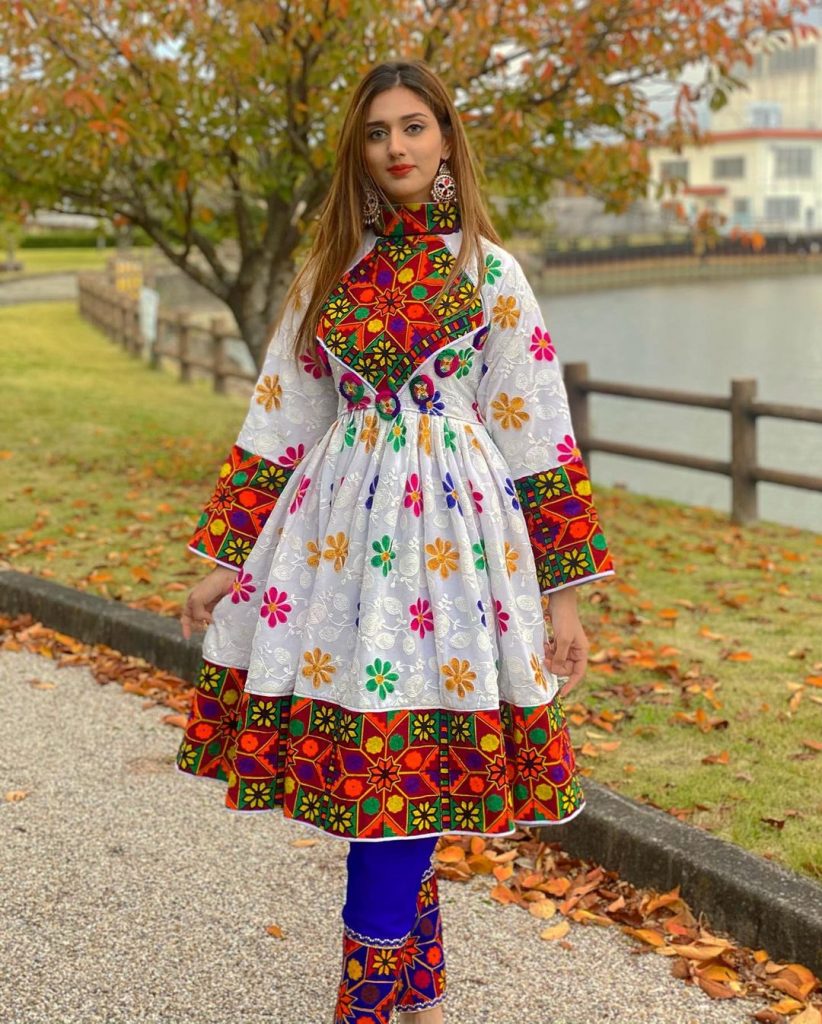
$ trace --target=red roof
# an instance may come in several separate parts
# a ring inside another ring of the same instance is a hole
[[[719,196],[727,194],[727,187],[719,185],[693,185],[684,187],[683,192],[687,194],[699,196]]]

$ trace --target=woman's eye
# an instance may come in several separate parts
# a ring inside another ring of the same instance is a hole
[[[408,126],[409,131],[412,128],[418,128],[421,132],[421,129],[422,131],[424,126],[420,124],[415,123]]]

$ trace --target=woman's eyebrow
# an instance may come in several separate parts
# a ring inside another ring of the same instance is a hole
[[[404,121],[417,118],[426,117],[425,113],[421,112],[417,112],[404,115],[400,118],[400,121]],[[372,121],[367,123],[367,127],[382,125],[388,123],[384,121]]]

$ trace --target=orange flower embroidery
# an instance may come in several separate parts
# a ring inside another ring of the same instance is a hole
[[[419,416],[419,431],[418,438],[420,447],[426,454],[431,455],[430,416]]]
[[[306,561],[309,566],[316,568],[319,564],[321,553],[320,547],[313,541],[308,541],[306,547],[309,553]]]
[[[524,399],[519,396],[510,397],[506,392],[500,392],[491,404],[494,418],[500,423],[503,429],[520,429],[525,422],[530,419],[530,415],[524,408]]]
[[[323,684],[331,683],[331,677],[336,670],[335,666],[331,662],[331,655],[317,647],[311,651],[304,651],[303,657],[306,663],[302,669],[302,673],[305,677],[310,678],[315,688],[319,688]]]
[[[506,541],[505,544],[505,561],[506,567],[509,577],[517,571],[517,564],[519,557],[519,552]]]
[[[257,404],[263,405],[266,412],[270,412],[272,408],[279,409],[282,395],[282,389],[279,382],[279,376],[276,374],[263,376],[263,381],[256,386],[257,398]]]
[[[332,535],[326,536],[326,543],[327,547],[323,554],[325,559],[334,561],[334,569],[339,572],[344,565],[349,552],[349,548],[348,539],[343,531],[337,533],[336,537]]]
[[[360,438],[363,442],[367,452],[371,452],[374,448],[376,444],[378,432],[377,427],[377,416],[373,413],[369,413],[364,418],[364,423],[360,434]]]
[[[448,664],[442,667],[442,673],[445,678],[446,689],[456,692],[460,699],[464,699],[467,693],[474,690],[473,681],[477,676],[470,668],[470,662],[453,657]]]
[[[520,317],[520,313],[515,296],[499,296],[493,310],[493,322],[503,328],[515,327]]]
[[[541,662],[535,653],[532,652],[530,656],[530,663],[534,676],[534,680],[537,685],[544,689],[547,689],[547,681],[545,677]]]
[[[426,551],[432,556],[427,563],[428,568],[439,572],[442,578],[447,578],[451,571],[456,571],[458,562],[458,552],[450,542],[441,538],[437,538],[434,543],[425,545]]]

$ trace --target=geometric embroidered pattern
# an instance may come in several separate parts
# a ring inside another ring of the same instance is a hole
[[[343,929],[343,959],[334,1017],[335,1024],[389,1024],[395,1004],[396,994],[400,983],[398,974],[399,950],[375,946],[362,942]]]
[[[418,1011],[437,1004],[445,998],[446,978],[442,925],[436,870],[433,864],[423,875],[417,898],[417,914],[414,927],[400,955],[401,966],[400,983],[396,998],[396,1007],[401,1011]]]
[[[518,823],[549,824],[563,822],[585,804],[559,692],[550,704],[522,708],[502,700],[496,709],[458,711],[442,708],[354,711],[315,697],[292,694],[272,698],[244,692],[247,670],[218,666],[203,659],[183,740],[176,755],[179,770],[226,781],[226,807],[247,813],[282,807],[284,815],[348,839],[373,839],[452,832],[492,834],[512,832]]]
[[[483,303],[468,276],[463,271],[444,294],[439,294],[456,258],[439,236],[459,229],[458,207],[448,203],[422,205],[419,224],[414,221],[414,211],[402,210],[396,217],[389,216],[385,228],[396,233],[378,236],[372,250],[344,275],[323,306],[317,334],[328,350],[379,393],[396,394],[431,354],[483,325]]]
[[[217,485],[198,522],[196,529],[189,542],[189,547],[211,558],[239,567],[243,565],[266,521],[300,459],[283,466],[234,445],[221,469]]]
[[[592,501],[592,489],[586,465],[581,460],[565,463],[548,470],[521,477],[514,481],[519,501],[524,514],[533,552],[540,589],[544,591],[572,581],[578,581],[613,569],[613,562]]]

